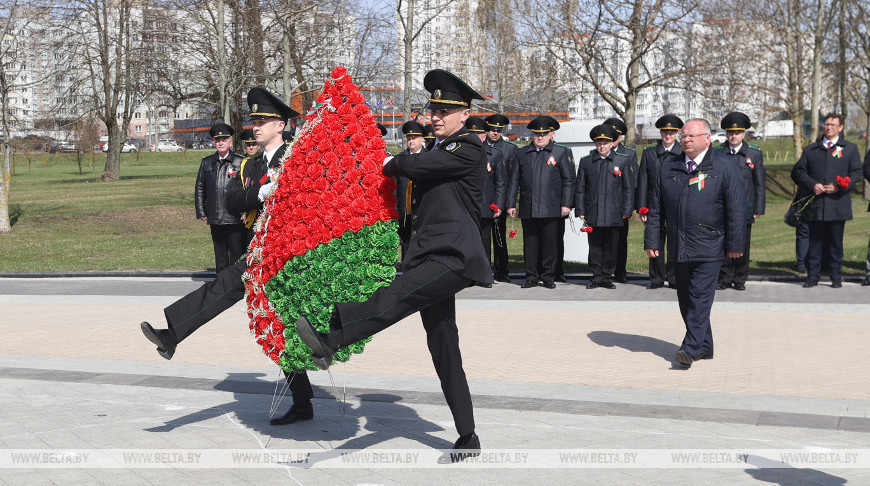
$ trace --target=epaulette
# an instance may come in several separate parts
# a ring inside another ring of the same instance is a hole
[[[644,150],[650,149],[654,148],[658,146],[658,144],[651,144],[645,147],[644,146]]]
[[[565,146],[558,143],[555,143],[554,141],[554,145],[557,146],[567,149],[569,148]]]
[[[747,142],[748,147],[756,150],[761,151],[760,147],[757,145],[750,143]]]
[[[636,150],[634,148],[627,146],[623,146],[623,148],[630,150],[636,153]]]

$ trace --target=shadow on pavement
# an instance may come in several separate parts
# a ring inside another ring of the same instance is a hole
[[[611,331],[591,331],[587,336],[595,343],[601,346],[608,347],[619,347],[634,352],[650,353],[660,357],[671,364],[678,366],[674,358],[679,346],[673,343],[650,337],[641,335],[620,333]]]
[[[847,483],[846,479],[813,469],[795,468],[763,468],[761,469],[748,469],[744,471],[755,480],[770,483],[778,484],[783,486],[806,485],[839,486]]]

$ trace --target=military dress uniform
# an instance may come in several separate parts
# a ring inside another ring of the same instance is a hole
[[[868,242],[868,250],[865,265],[866,270],[864,279],[862,281],[861,286],[870,286],[870,242]],[[862,167],[863,169],[864,178],[870,183],[870,151],[869,149],[865,156],[864,162]],[[868,205],[868,212],[870,212],[870,205]]]
[[[738,168],[718,150],[708,147],[705,153],[697,155],[700,162],[687,166],[687,156],[670,158],[662,164],[660,177],[651,197],[647,223],[645,227],[644,245],[646,249],[660,250],[661,237],[659,232],[666,227],[668,234],[667,242],[669,254],[675,261],[675,274],[680,311],[686,327],[686,333],[677,355],[677,360],[689,367],[694,360],[712,358],[714,352],[710,316],[720,266],[726,252],[742,253],[745,240],[745,227],[746,196]],[[667,219],[667,224],[663,225],[660,219]]]
[[[159,346],[158,352],[167,359],[171,358],[178,344],[202,326],[243,299],[245,290],[242,276],[247,268],[246,259],[242,259],[219,273],[216,279],[205,284],[164,309],[168,330],[155,330],[143,322],[142,330],[150,340]],[[283,161],[288,145],[282,142],[275,151],[268,155],[264,152],[247,160],[227,189],[226,202],[228,210],[245,215],[247,223],[252,224],[262,207],[258,194],[261,187],[266,181],[270,168],[278,168]],[[310,401],[313,397],[313,391],[306,373],[286,373],[294,405],[284,416],[271,420],[272,424],[278,425],[311,418],[314,414]],[[277,119],[284,120],[299,115],[263,88],[252,88],[248,94],[248,103],[251,108],[251,119]]]
[[[588,234],[589,246],[588,260],[593,276],[587,288],[602,287],[614,290],[613,282],[618,244],[619,231],[622,226],[623,216],[631,214],[633,207],[633,188],[631,182],[626,175],[629,165],[628,157],[613,150],[603,157],[598,151],[579,160],[574,201],[575,215],[584,217],[587,224],[594,229]],[[594,141],[613,141],[616,137],[616,131],[608,125],[599,125],[592,129],[590,136]]]
[[[402,153],[391,159],[383,168],[383,174],[392,177],[404,176],[413,181],[411,200],[412,227],[410,243],[401,265],[402,273],[388,286],[379,288],[367,301],[336,303],[330,323],[331,333],[319,334],[303,315],[297,324],[300,337],[312,350],[314,361],[320,368],[327,368],[331,363],[335,350],[374,335],[410,315],[419,312],[427,335],[427,341],[434,365],[460,437],[453,448],[480,449],[476,434],[471,398],[462,364],[455,310],[455,293],[475,283],[492,283],[492,273],[480,238],[479,221],[486,176],[486,155],[479,137],[461,127],[425,152],[417,154]],[[434,110],[469,108],[472,100],[483,98],[458,78],[447,71],[433,70],[424,77],[424,87],[431,92],[428,108]]]
[[[524,287],[534,287],[541,280],[546,288],[555,288],[556,266],[559,243],[559,221],[563,220],[560,207],[572,207],[574,200],[576,171],[571,150],[551,141],[544,147],[538,150],[533,143],[518,149],[515,168],[510,175],[506,205],[509,209],[516,208],[518,199],[518,216],[521,220],[523,231],[525,278]],[[533,132],[543,133],[558,130],[559,124],[553,117],[541,116],[532,120],[528,126]]]
[[[409,179],[403,176],[399,176],[395,178],[397,185],[397,210],[399,215],[398,226],[398,232],[401,244],[402,256],[407,252],[407,248],[410,241],[411,225],[411,217],[409,191]],[[423,137],[426,128],[416,121],[408,121],[402,125],[402,131],[404,136],[418,136]],[[402,154],[411,154],[410,149],[405,149]],[[421,148],[422,152],[427,149],[424,143]]]
[[[648,212],[652,193],[658,181],[662,164],[671,157],[683,157],[683,149],[676,140],[671,147],[665,147],[660,140],[657,144],[647,146],[642,152],[641,161],[638,171],[638,177],[635,200],[635,206],[638,211],[644,213]],[[674,276],[674,261],[666,251],[667,229],[664,227],[660,229],[659,234],[663,239],[658,246],[660,250],[658,256],[649,258],[649,269],[650,283],[648,289],[662,288],[667,281],[671,288],[676,288]],[[674,115],[664,115],[658,119],[655,125],[660,131],[678,131],[683,125],[682,120]],[[665,219],[660,219],[661,223],[666,225]]]
[[[737,290],[745,290],[745,285],[749,272],[752,225],[755,221],[755,214],[762,215],[765,211],[765,190],[766,172],[763,161],[763,153],[759,147],[749,143],[744,140],[740,147],[732,148],[727,141],[718,147],[739,168],[747,197],[747,220],[745,248],[742,256],[738,258],[725,258],[720,269],[718,288],[720,290],[731,287]],[[734,112],[724,116],[720,127],[727,131],[741,130],[745,131],[752,125],[748,116],[739,112]]]
[[[238,172],[242,158],[230,150],[223,158],[216,152],[202,159],[195,183],[195,209],[198,220],[205,217],[210,229],[215,257],[215,270],[219,272],[238,260],[245,251],[245,230],[239,219],[239,215],[227,210],[225,202],[226,188]],[[208,130],[212,138],[231,137],[234,133],[233,128],[222,122],[217,122]]]
[[[485,182],[483,198],[481,204],[480,233],[488,261],[491,261],[491,253],[494,218],[494,211],[490,206],[494,204],[505,214],[505,203],[507,187],[507,171],[505,166],[502,152],[494,146],[484,141],[483,145],[487,159],[487,177]],[[466,122],[466,127],[468,131],[479,136],[484,136],[487,126],[483,119],[476,117],[470,117]]]
[[[630,218],[623,220],[619,235],[615,274],[615,278],[617,282],[623,283],[627,282],[627,273],[626,269],[627,261],[627,244]],[[614,149],[617,153],[625,155],[629,159],[628,169],[626,176],[632,184],[633,191],[637,184],[638,162],[637,154],[636,150],[625,145],[620,141],[619,145]],[[602,123],[614,127],[623,139],[627,131],[627,127],[621,119],[617,118],[609,118]]]
[[[509,282],[509,255],[507,245],[507,227],[506,222],[507,214],[503,206],[499,206],[503,210],[501,215],[493,221],[492,236],[494,243],[493,253],[494,277],[496,281]],[[501,136],[498,141],[492,142],[488,139],[484,142],[502,152],[502,158],[508,181],[512,170],[516,167],[516,154],[518,147]],[[484,120],[488,130],[494,130],[501,132],[510,124],[510,120],[502,114],[488,115]]]
[[[840,136],[833,142],[824,138],[805,147],[791,174],[793,180],[804,194],[813,194],[813,188],[816,183],[837,185],[836,177],[850,177],[850,182],[847,188],[837,187],[837,191],[830,194],[824,193],[815,197],[805,212],[809,228],[809,240],[807,278],[803,287],[813,287],[819,282],[823,257],[829,264],[829,273],[833,287],[842,287],[843,234],[846,220],[852,219],[851,189],[862,175],[861,161],[857,146]]]

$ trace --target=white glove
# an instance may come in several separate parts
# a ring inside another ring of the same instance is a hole
[[[260,188],[258,192],[258,198],[260,202],[263,202],[268,195],[271,190],[273,185],[274,185],[274,182],[268,182],[270,183],[263,184]]]

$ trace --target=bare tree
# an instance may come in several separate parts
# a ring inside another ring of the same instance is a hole
[[[843,79],[844,98],[850,100],[856,104],[864,114],[864,130],[870,133],[870,7],[864,2],[855,0],[845,2],[844,10],[846,22],[844,23],[851,27],[843,33],[848,52],[845,57],[848,61],[843,67]],[[870,137],[865,142],[865,150],[870,148]]]
[[[484,67],[485,79],[480,91],[491,100],[495,110],[499,112],[505,111],[505,106],[521,106],[528,92],[524,89],[522,76],[515,75],[521,71],[522,60],[515,16],[517,12],[523,12],[518,4],[496,0],[481,0],[475,13],[476,26],[485,36],[486,46],[485,57],[479,60]],[[534,79],[551,79],[549,78],[535,77]]]
[[[417,43],[418,38],[428,24],[449,6],[451,2],[434,2],[414,0],[397,0],[396,11],[399,22],[399,30],[398,34],[401,38],[402,56],[403,98],[402,110],[404,114],[404,119],[409,120],[412,113],[412,83],[414,59],[417,49],[421,47]]]

